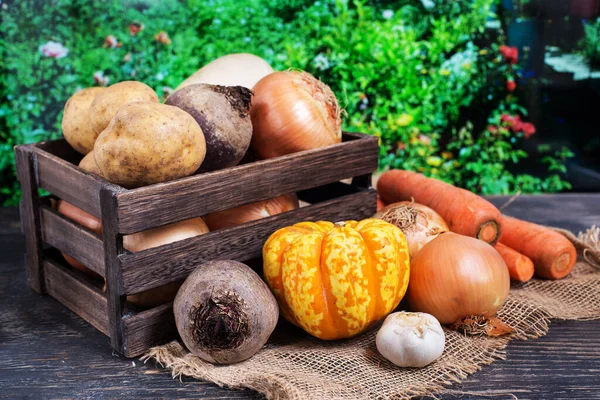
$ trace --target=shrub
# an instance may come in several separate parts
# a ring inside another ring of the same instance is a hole
[[[251,52],[266,59],[276,69],[298,68],[309,71],[331,86],[346,111],[344,128],[376,135],[380,138],[380,167],[417,170],[480,193],[557,191],[570,187],[560,177],[567,151],[545,160],[550,163],[552,175],[544,179],[509,172],[509,168],[528,155],[519,148],[527,133],[502,126],[502,114],[526,116],[513,92],[517,86],[519,70],[493,37],[498,33],[485,29],[486,22],[495,18],[492,10],[497,0],[381,0],[372,2],[339,0],[203,0],[174,1],[134,0],[97,2],[90,0],[22,0],[4,3],[0,54],[3,58],[1,121],[0,169],[2,181],[0,203],[15,204],[20,196],[15,178],[12,145],[59,137],[63,103],[79,88],[134,79],[148,83],[162,97],[197,68],[215,58],[232,52]],[[54,47],[60,52],[69,51],[62,58],[52,52]],[[500,127],[496,133],[490,132],[487,125]]]

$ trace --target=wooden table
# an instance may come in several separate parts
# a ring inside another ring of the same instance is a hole
[[[183,383],[172,379],[169,371],[156,367],[152,362],[145,364],[136,359],[125,359],[112,351],[106,337],[50,297],[37,295],[26,286],[23,263],[24,239],[20,232],[18,214],[15,209],[0,209],[0,364],[0,398],[168,398],[261,398],[255,392],[222,389],[212,384],[183,377]],[[488,398],[509,399],[511,393],[520,399],[600,399],[600,320],[581,322],[553,322],[548,335],[540,339],[528,341],[512,341],[507,348],[507,360],[493,363],[442,395],[444,399],[461,398]],[[505,210],[507,214],[543,224],[563,227],[577,232],[595,224],[600,226],[600,194],[563,194],[565,195],[520,196]],[[492,201],[498,205],[505,204],[507,197],[493,197]],[[453,394],[452,390],[468,392],[473,395]]]

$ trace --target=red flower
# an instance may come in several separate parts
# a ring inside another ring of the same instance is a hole
[[[498,127],[494,125],[489,125],[487,128],[487,129],[490,133],[494,134],[498,132]]]
[[[501,117],[501,122],[503,122],[515,133],[521,131],[523,123],[521,120],[519,115],[516,115],[512,116],[507,114],[503,114]]]
[[[507,91],[512,92],[516,89],[516,82],[513,80],[507,80],[506,83],[506,87]]]
[[[536,129],[534,125],[532,123],[526,122],[527,123],[522,123],[520,127],[522,132],[523,132],[524,136],[526,139],[530,137],[534,134],[536,133]]]
[[[139,23],[131,23],[128,28],[131,36],[136,36],[140,31],[144,29],[144,25]]]
[[[506,61],[512,64],[516,64],[518,60],[518,48],[516,47],[511,47],[504,45],[503,45],[499,47],[499,51],[503,56],[505,60]]]

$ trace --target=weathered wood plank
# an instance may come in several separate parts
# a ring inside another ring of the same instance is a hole
[[[15,159],[18,179],[20,183],[22,194],[22,199],[20,204],[21,220],[21,226],[26,238],[26,245],[25,262],[28,284],[35,291],[39,293],[44,293],[44,283],[43,268],[41,263],[42,239],[39,210],[39,200],[36,171],[37,169],[37,160],[34,145],[25,145],[15,147]]]
[[[123,277],[121,269],[121,265],[118,261],[118,257],[123,251],[123,238],[118,232],[118,223],[116,215],[116,193],[111,190],[103,187],[100,192],[100,199],[103,231],[102,239],[104,247],[104,256],[106,284],[106,294],[108,302],[107,309],[111,346],[122,354],[126,354],[127,350],[127,345],[124,332],[123,315],[125,304],[125,297],[123,293]]]
[[[377,167],[377,139],[371,136],[361,135],[359,139],[350,140],[347,134],[345,142],[327,147],[292,154],[281,157],[259,161],[230,168],[131,190],[118,195],[118,216],[120,233],[128,234],[173,222],[227,209],[291,192],[312,188],[347,178],[372,173]]]
[[[177,242],[135,253],[127,253],[119,256],[123,274],[124,294],[132,294],[185,278],[193,269],[203,262],[215,259],[231,259],[243,261],[260,256],[263,244],[274,231],[282,227],[302,221],[358,219],[371,216],[376,211],[376,193],[373,189],[336,198],[281,214]]]
[[[136,357],[142,354],[151,346],[162,344],[174,339],[177,334],[173,312],[173,303],[169,302],[160,306],[128,316],[124,317],[124,327],[127,343],[126,357]]]
[[[75,273],[57,262],[46,257],[43,263],[45,271],[47,292],[64,305],[84,319],[97,329],[108,336],[107,300],[102,291],[94,286],[80,274]]]
[[[41,147],[36,149],[38,178],[39,182],[39,186],[60,198],[78,207],[96,217],[101,219],[100,208],[100,190],[103,185],[109,184],[108,182],[94,174],[85,171],[79,168],[75,165],[57,156],[47,152]],[[54,145],[60,145],[59,142]],[[68,146],[65,141],[64,145]]]
[[[64,252],[77,260],[95,272],[103,276],[105,276],[103,244],[101,238],[91,231],[67,218],[46,205],[41,205],[42,239],[50,245]]]

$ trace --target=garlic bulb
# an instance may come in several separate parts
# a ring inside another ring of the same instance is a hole
[[[396,365],[403,367],[424,367],[439,358],[443,352],[445,344],[445,335],[440,324],[436,318],[429,314],[423,313],[396,312],[389,315],[385,320],[376,337],[376,346],[381,355]]]

